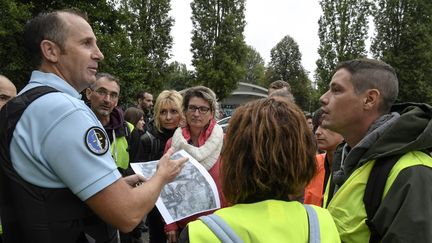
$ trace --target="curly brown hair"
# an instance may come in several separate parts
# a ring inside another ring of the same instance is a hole
[[[253,101],[237,108],[232,117],[226,136],[226,142],[221,157],[221,170],[222,190],[227,200],[230,204],[259,202],[267,199],[290,200],[291,196],[300,196],[304,188],[314,175],[316,170],[316,164],[315,160],[316,146],[311,132],[307,125],[302,111],[297,105],[280,97],[273,97]]]

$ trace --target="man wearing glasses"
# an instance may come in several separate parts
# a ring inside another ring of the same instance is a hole
[[[98,73],[96,76],[96,81],[90,87],[86,89],[86,96],[89,101],[92,110],[103,126],[108,136],[111,146],[111,153],[121,173],[127,168],[129,164],[128,143],[128,139],[130,134],[133,129],[133,125],[124,120],[123,112],[120,107],[117,107],[120,91],[119,80],[111,74],[105,73]]]

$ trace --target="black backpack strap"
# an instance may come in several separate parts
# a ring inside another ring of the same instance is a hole
[[[373,218],[381,203],[382,197],[388,176],[390,172],[393,167],[402,156],[403,155],[394,155],[392,156],[380,158],[376,160],[368,179],[365,190],[363,200],[365,207],[367,215],[366,223],[370,230],[371,234],[369,242],[372,243],[376,242],[380,242],[381,236],[376,229],[376,228],[371,221]]]
[[[6,133],[6,137],[2,136],[2,139],[7,139],[5,144],[9,145],[13,135],[16,125],[18,121],[21,117],[26,108],[35,100],[40,97],[46,94],[53,92],[60,92],[52,87],[46,86],[39,86],[26,91],[20,95],[15,97],[5,104],[2,108],[0,112],[0,117],[5,118],[7,117],[7,119],[0,119],[0,126],[1,134]]]

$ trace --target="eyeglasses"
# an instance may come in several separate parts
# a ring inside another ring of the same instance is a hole
[[[189,112],[195,113],[197,109],[198,111],[199,109],[199,113],[202,114],[206,114],[210,109],[209,107],[203,106],[198,106],[190,105],[187,107]]]
[[[97,90],[93,90],[99,95],[105,97],[109,95],[111,99],[117,99],[119,98],[119,94],[115,92],[108,92],[107,90],[103,89],[99,89]]]

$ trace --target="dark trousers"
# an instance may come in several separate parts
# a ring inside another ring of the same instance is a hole
[[[152,243],[166,243],[167,240],[164,228],[165,224],[165,223],[160,213],[157,208],[158,207],[154,207],[149,213],[147,216],[147,221],[149,229],[149,242]]]

